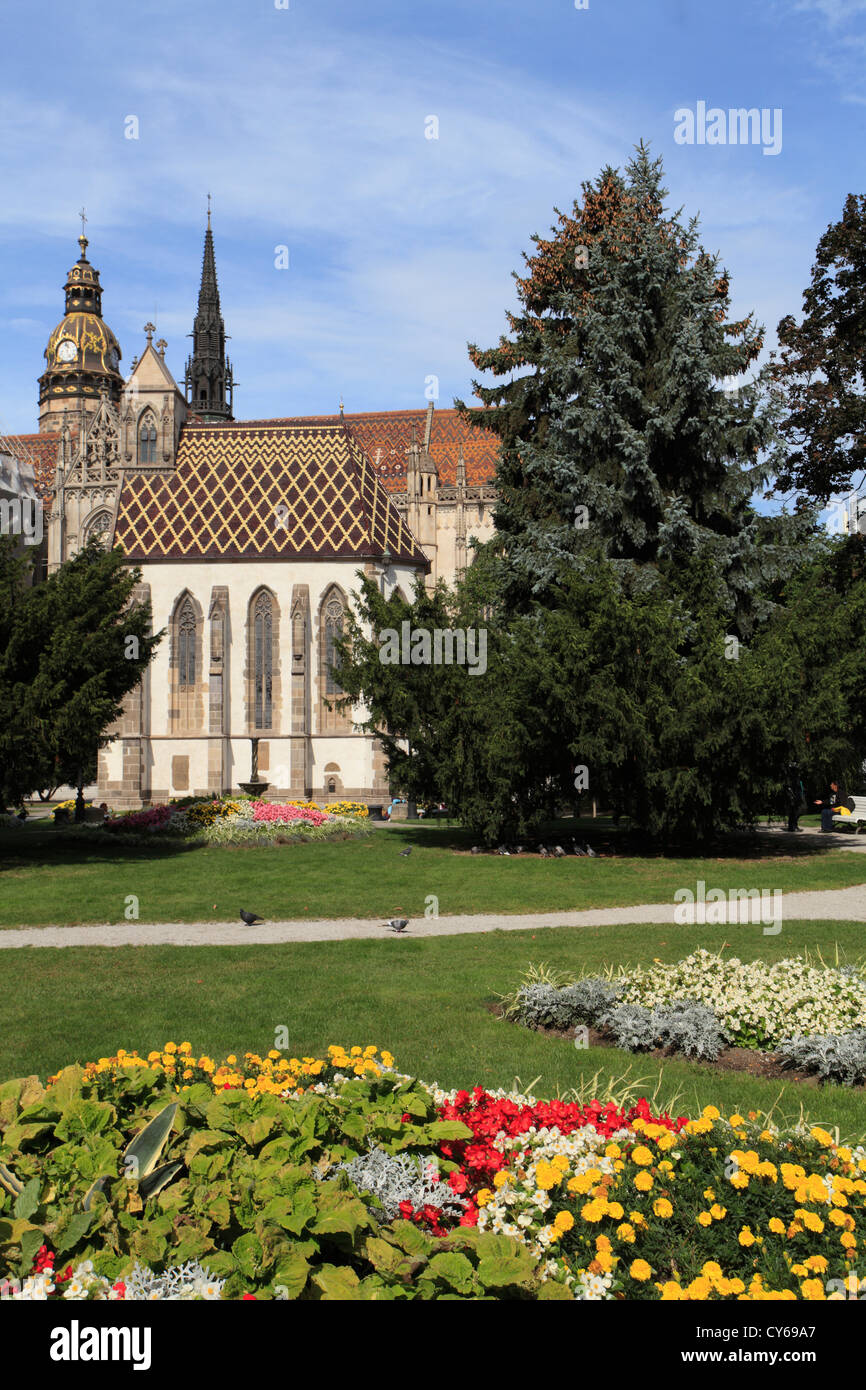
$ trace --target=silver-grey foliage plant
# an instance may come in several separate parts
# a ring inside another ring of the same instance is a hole
[[[445,1214],[458,1220],[468,1204],[445,1183],[438,1178],[439,1171],[435,1161],[428,1161],[423,1168],[409,1155],[392,1155],[379,1148],[373,1148],[369,1153],[341,1163],[325,1175],[329,1179],[333,1178],[341,1171],[345,1172],[359,1192],[368,1192],[376,1198],[384,1214],[378,1218],[383,1222],[398,1218],[400,1203],[408,1201],[416,1211],[427,1204]]]

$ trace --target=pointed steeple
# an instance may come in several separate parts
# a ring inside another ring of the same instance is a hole
[[[225,351],[226,334],[220,308],[210,210],[205,237],[201,282],[193,333],[193,352],[187,363],[185,378],[186,397],[191,410],[197,415],[208,421],[232,421],[233,372]]]

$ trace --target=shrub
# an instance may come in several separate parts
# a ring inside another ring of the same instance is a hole
[[[824,1081],[851,1086],[866,1082],[866,1029],[858,1029],[846,1034],[838,1035],[831,1034],[804,1038],[785,1039],[780,1043],[777,1055],[788,1065],[797,1066],[816,1073]]]

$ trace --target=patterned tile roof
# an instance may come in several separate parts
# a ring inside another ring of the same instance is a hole
[[[147,473],[128,475],[120,497],[115,538],[130,559],[140,562],[167,559],[358,559],[380,555],[387,546],[395,561],[427,566],[426,559],[367,458],[340,421],[309,420],[186,425],[181,436],[176,467],[170,474]]]
[[[345,414],[342,420],[352,437],[368,456],[386,490],[390,492],[406,491],[406,451],[411,443],[413,423],[418,443],[423,445],[428,410],[421,409]],[[493,485],[498,453],[498,437],[491,432],[469,427],[454,409],[435,409],[433,413],[429,452],[437,466],[441,486],[455,485],[458,455],[461,442],[463,447],[467,486]],[[288,419],[282,424],[340,423],[341,417],[337,415]],[[245,423],[258,425],[272,422],[256,421]]]
[[[7,436],[0,438],[0,448],[7,449],[18,457],[23,457],[32,464],[36,476],[37,488],[43,498],[47,497],[53,490],[59,444],[61,436],[59,431]]]

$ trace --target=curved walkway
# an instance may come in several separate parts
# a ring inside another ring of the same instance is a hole
[[[228,923],[151,924],[130,922],[104,926],[40,927],[0,930],[0,949],[168,945],[187,946],[231,946],[378,938],[401,939],[498,931],[533,930],[555,927],[582,927],[674,922],[675,904],[666,902],[630,907],[506,915],[484,914],[412,919],[405,934],[392,933],[377,919],[349,919],[266,922],[250,928],[237,921]],[[780,920],[843,920],[866,923],[866,883],[850,888],[782,894]],[[737,904],[724,906],[731,924],[739,924]],[[768,922],[767,934],[776,934],[775,924]]]

